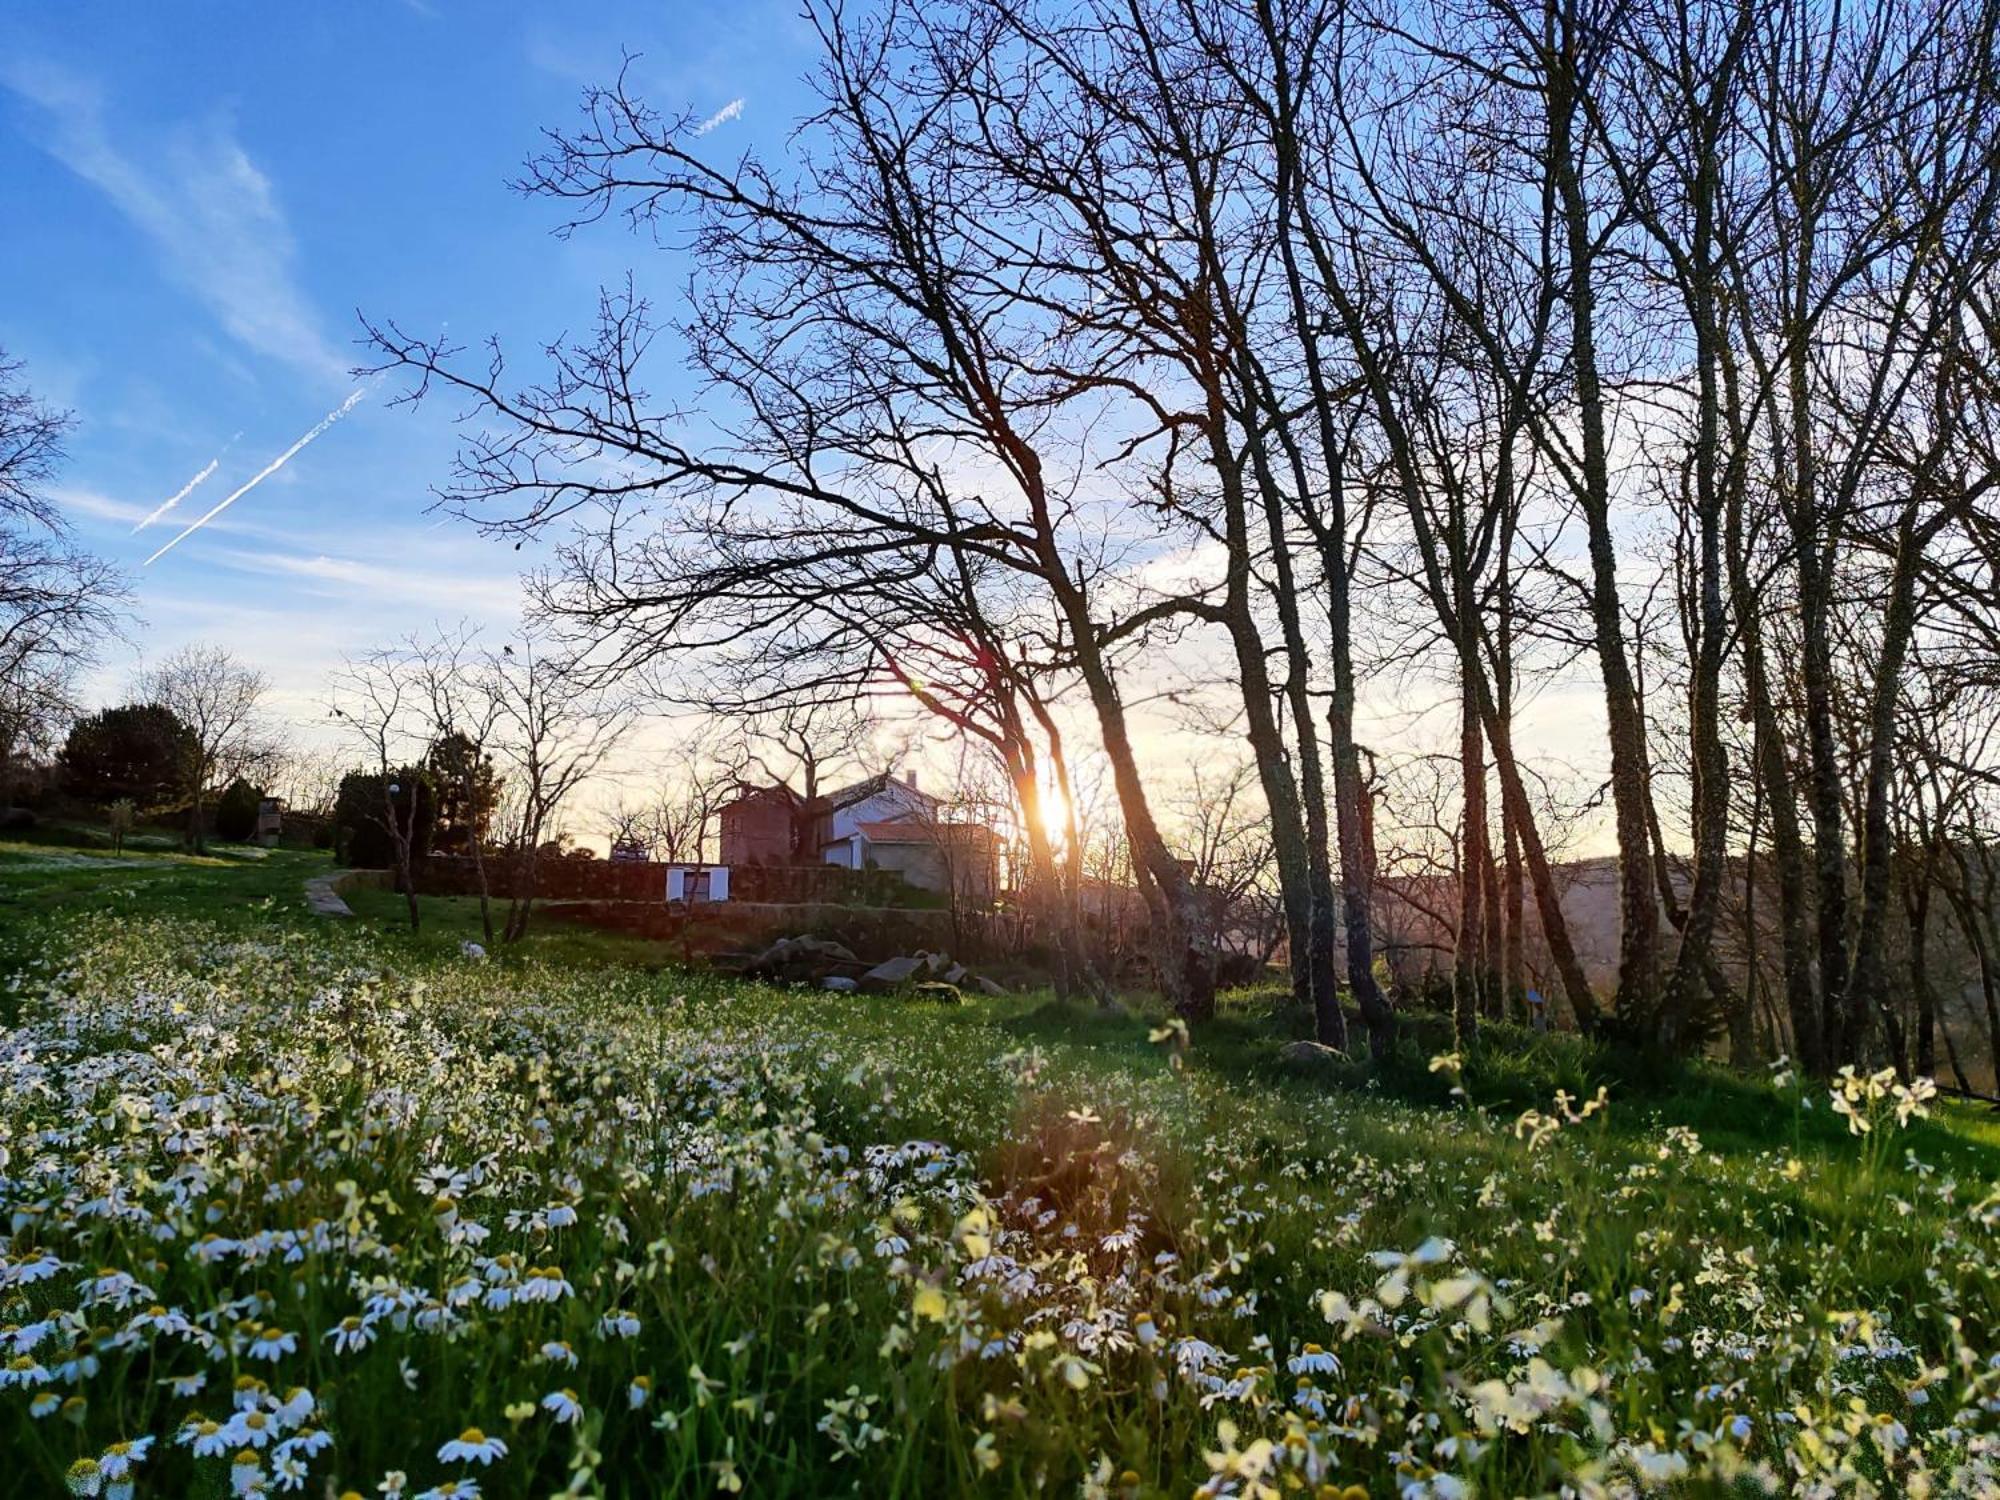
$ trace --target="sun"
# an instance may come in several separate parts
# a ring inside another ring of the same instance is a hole
[[[1068,837],[1069,803],[1059,786],[1046,786],[1040,789],[1039,802],[1039,818],[1044,834],[1052,845],[1061,845]]]

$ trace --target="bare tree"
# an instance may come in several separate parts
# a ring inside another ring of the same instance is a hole
[[[698,863],[707,858],[718,812],[744,785],[748,768],[748,747],[731,741],[728,721],[711,721],[679,737],[657,757],[651,796],[639,804],[622,803],[613,813],[614,841],[645,849],[650,857],[672,863]]]
[[[801,804],[815,804],[838,776],[862,777],[884,769],[878,741],[882,725],[849,695],[805,695],[775,706],[751,710],[743,721],[747,739],[745,768],[795,792]]]
[[[330,746],[293,744],[283,752],[271,771],[271,788],[286,801],[287,809],[314,818],[331,819],[337,799],[340,780],[348,765],[348,757]]]
[[[700,408],[662,410],[641,383],[661,327],[628,285],[534,383],[387,324],[369,330],[388,364],[471,398],[475,414],[446,504],[503,535],[571,528],[538,602],[581,656],[677,700],[767,717],[791,705],[910,705],[990,753],[1012,786],[1037,905],[1075,936],[1089,877],[1143,893],[1162,988],[1191,1017],[1211,1009],[1215,934],[1142,750],[1141,714],[1169,647],[1227,662],[1198,685],[1249,752],[1300,1004],[1325,1042],[1345,1042],[1336,950],[1378,1056],[1395,1018],[1373,975],[1377,836],[1363,700],[1370,688],[1417,681],[1455,708],[1455,748],[1391,864],[1448,870],[1449,902],[1415,882],[1449,936],[1460,1039],[1551,970],[1577,1020],[1682,1054],[1726,1033],[1738,1059],[1787,1040],[1811,1070],[1907,1053],[1938,1027],[1923,998],[1932,888],[1973,903],[1984,836],[1953,828],[1973,803],[1905,730],[1934,671],[1979,675],[2000,652],[1995,353],[2000,236],[2000,12],[1987,0],[1892,0],[1864,9],[1647,0],[1136,0],[1114,5],[955,0],[940,7],[806,11],[821,48],[817,104],[785,165],[704,160],[693,115],[659,116],[619,83],[586,94],[584,122],[529,166],[527,190],[568,206],[573,231],[608,216],[688,241],[700,269],[674,331],[704,383]],[[1617,849],[1617,993],[1595,993],[1564,915],[1560,843],[1600,809]],[[1558,804],[1524,723],[1538,692],[1584,671],[1602,708],[1601,786]],[[1057,708],[1087,706],[1118,825],[1091,817]],[[779,773],[818,788],[819,733]],[[1065,838],[1035,808],[1059,794]]]
[[[512,816],[509,831],[509,903],[501,935],[504,942],[519,942],[527,933],[535,897],[538,858],[544,842],[558,834],[560,811],[577,788],[595,774],[633,722],[634,712],[628,697],[605,687],[542,634],[530,628],[484,657],[481,691],[496,705],[494,750],[508,772]]]
[[[706,274],[683,332],[698,366],[740,417],[733,438],[703,452],[686,446],[679,416],[651,413],[633,376],[653,325],[635,297],[606,298],[596,340],[557,351],[550,384],[516,394],[502,388],[500,368],[467,372],[450,349],[385,326],[370,330],[389,362],[471,395],[506,432],[468,445],[453,498],[493,527],[528,532],[590,508],[605,525],[571,556],[584,611],[613,626],[638,622],[643,651],[746,628],[731,609],[769,580],[844,559],[858,566],[917,568],[939,548],[956,547],[1035,582],[1061,622],[1102,735],[1159,937],[1161,981],[1187,1013],[1205,1016],[1213,1006],[1213,952],[1199,931],[1197,896],[1162,834],[1146,793],[1114,657],[1156,617],[1118,613],[1112,565],[1135,541],[1125,507],[1098,504],[1082,492],[1101,455],[1064,456],[1051,426],[1082,433],[1129,383],[1106,366],[1095,380],[1042,367],[1053,340],[1083,354],[1091,333],[1052,314],[1039,269],[1013,265],[1002,206],[955,184],[946,118],[925,103],[921,81],[869,35],[876,25],[814,11],[826,52],[814,155],[795,166],[839,210],[822,214],[755,161],[725,173],[695,155],[692,116],[663,120],[619,87],[588,94],[586,125],[530,168],[533,190],[574,204],[583,221],[626,210],[644,223],[697,225]],[[661,504],[661,535],[632,556],[619,508],[641,492]],[[574,464],[585,453],[633,466],[629,480]]]
[[[139,699],[167,707],[187,729],[180,790],[189,802],[187,841],[197,851],[205,845],[205,810],[209,792],[240,776],[254,775],[277,756],[276,742],[259,712],[268,681],[221,646],[197,643],[179,649],[139,676],[136,692]]]
[[[478,647],[478,632],[462,624],[454,629],[438,629],[430,637],[412,636],[405,642],[426,743],[424,761],[441,805],[447,798],[467,812],[471,823],[465,830],[465,854],[471,860],[485,941],[491,946],[495,936],[486,850],[491,830],[484,825],[496,809],[483,805],[494,793],[493,754],[505,712]]]
[[[25,384],[23,364],[0,351],[0,811],[12,806],[15,768],[21,757],[49,754],[75,711],[74,685],[77,674],[92,658],[95,645],[115,627],[129,598],[123,577],[108,563],[73,546],[64,516],[46,489],[63,459],[63,442],[73,423],[70,417],[41,403]]]
[[[331,678],[329,713],[368,756],[382,796],[377,821],[390,837],[398,889],[404,893],[411,931],[420,930],[421,916],[414,869],[421,805],[427,795],[415,769],[428,742],[425,713],[429,706],[415,656],[405,647],[378,648],[359,656],[347,658]]]
[[[1195,882],[1206,898],[1219,949],[1259,964],[1268,963],[1287,932],[1268,817],[1260,802],[1260,778],[1255,766],[1241,763],[1210,770],[1196,765],[1175,806],[1193,870]]]

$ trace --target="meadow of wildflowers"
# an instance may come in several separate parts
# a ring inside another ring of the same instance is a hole
[[[1943,1151],[1925,1099],[1882,1077],[1772,1087],[1772,1145],[1717,1148],[1684,1126],[1645,1129],[1617,1096],[1552,1095],[1532,1110],[1419,1107],[1275,1077],[1257,1085],[1179,1064],[1176,1035],[1117,1050],[978,1014],[580,965],[504,965],[391,952],[366,934],[101,918],[68,921],[0,1003],[0,1493],[111,1496],[1014,1495],[1119,1497],[1747,1493],[1930,1495],[1999,1493],[2000,1199],[1976,1149]]]

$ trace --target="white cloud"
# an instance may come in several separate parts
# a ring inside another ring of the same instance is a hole
[[[146,507],[88,490],[59,486],[50,492],[53,499],[68,515],[125,525],[143,522],[147,515]]]
[[[396,629],[417,628],[467,614],[484,623],[512,623],[523,603],[519,581],[511,574],[496,576],[312,553],[224,549],[211,560],[234,570],[295,579],[307,584],[307,591],[327,596],[395,604],[409,615]],[[379,619],[379,607],[368,612]],[[380,643],[357,636],[367,644]]]
[[[45,130],[41,143],[56,159],[103,192],[156,246],[170,275],[207,305],[233,340],[319,378],[339,378],[353,362],[326,338],[315,311],[293,276],[293,240],[272,185],[224,126],[217,122],[165,131],[157,142],[129,150],[112,138],[100,92],[86,80],[47,62],[29,63],[16,58],[0,62],[0,84],[40,110]]]

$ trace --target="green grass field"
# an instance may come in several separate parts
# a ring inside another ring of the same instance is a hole
[[[1152,1016],[1082,1013],[1033,994],[951,1007],[750,986],[674,971],[663,947],[556,925],[483,962],[459,950],[479,930],[472,902],[431,902],[413,939],[390,892],[352,891],[352,921],[310,918],[301,891],[325,856],[139,849],[121,861],[38,843],[0,848],[0,1435],[11,1493],[487,1496],[1083,1494],[1087,1496],[1994,1493],[2000,1140],[1992,1115],[1853,1084],[1858,1135],[1824,1086],[1692,1068],[1664,1073],[1574,1040],[1503,1032],[1453,1060],[1433,1019],[1413,1016],[1394,1061],[1281,1068],[1270,996],[1245,996],[1187,1042]]]

